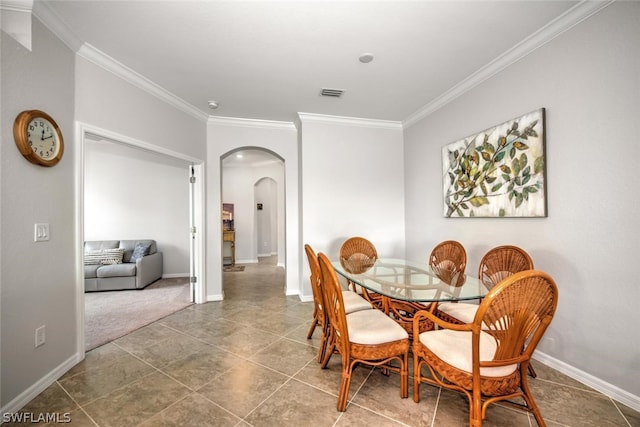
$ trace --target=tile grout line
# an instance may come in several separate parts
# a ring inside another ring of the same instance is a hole
[[[91,417],[80,403],[66,390],[63,385],[59,383],[59,380],[55,380],[58,385],[69,398],[76,404],[78,409],[84,413],[89,419],[92,422],[97,426],[99,426],[99,424]]]

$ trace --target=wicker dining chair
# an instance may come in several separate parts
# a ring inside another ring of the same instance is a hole
[[[342,364],[341,381],[337,405],[337,411],[345,411],[348,398],[352,373],[355,367],[359,364],[381,367],[383,372],[388,375],[390,371],[398,372],[400,379],[400,395],[402,399],[408,397],[408,363],[409,341],[407,332],[388,316],[379,310],[364,310],[346,314],[344,309],[343,294],[335,271],[330,260],[321,252],[318,257],[321,270],[325,305],[331,326],[330,330],[331,336],[325,359],[321,366],[325,369],[335,349],[341,355]],[[391,361],[396,361],[400,366],[390,365]]]
[[[453,286],[457,286],[464,283],[467,257],[464,246],[459,242],[452,240],[447,240],[436,245],[432,250],[429,257],[429,264],[434,273],[444,282]]]
[[[429,264],[433,272],[444,282],[459,285],[463,284],[465,279],[464,273],[466,266],[466,252],[463,246],[457,241],[449,240],[440,243],[434,247],[429,257]],[[392,301],[389,305],[389,313],[408,333],[411,340],[413,340],[413,318],[416,312],[426,309],[432,312],[437,312],[437,303],[404,302],[398,301]],[[420,332],[428,331],[433,329],[434,325],[429,319],[423,318],[420,324]]]
[[[516,246],[508,245],[504,245],[490,249],[483,257],[480,262],[478,272],[478,277],[488,289],[492,288],[505,278],[520,271],[530,270],[534,268],[533,261],[526,251]],[[478,304],[468,304],[460,303],[447,302],[438,304],[438,315],[444,320],[454,323],[471,323],[473,320],[478,307]]]
[[[421,383],[427,383],[465,393],[469,403],[469,426],[480,427],[486,416],[487,407],[498,401],[529,411],[533,414],[539,426],[546,426],[528,383],[527,371],[533,352],[553,318],[557,306],[558,292],[555,282],[547,273],[535,270],[528,270],[509,276],[489,291],[480,304],[473,322],[461,325],[444,321],[428,311],[417,312],[414,318],[415,338],[413,342],[414,370],[414,401],[419,403],[419,388]],[[418,334],[419,323],[424,316],[436,323],[439,329]],[[422,376],[422,366],[428,367],[431,376]],[[513,402],[513,398],[523,398],[524,405]]]
[[[319,363],[323,360],[327,347],[329,336],[329,321],[324,306],[323,296],[321,286],[320,268],[315,251],[306,243],[304,247],[311,272],[310,281],[312,290],[314,305],[313,319],[307,335],[307,339],[311,339],[316,328],[319,327],[321,332],[321,339],[317,359]]]
[[[362,237],[351,237],[344,241],[341,246],[339,256],[340,262],[343,268],[350,273],[359,274],[364,272],[373,266],[375,262],[378,258],[378,254],[376,249],[372,242]],[[353,282],[349,280],[349,285],[352,290],[357,292],[359,287],[363,297],[380,309],[384,308],[381,295],[358,286]]]
[[[528,253],[519,247],[511,245],[503,245],[491,249],[484,255],[480,262],[478,272],[478,277],[487,288],[491,289],[501,281],[506,278],[518,272],[534,269],[534,265],[532,260]],[[472,323],[478,308],[477,304],[460,303],[450,302],[439,303],[437,310],[437,315],[444,320],[454,323]],[[536,377],[536,373],[532,365],[529,365],[529,372],[532,377]]]
[[[321,331],[321,339],[318,354],[318,362],[321,363],[325,356],[328,345],[330,323],[324,305],[322,286],[322,279],[317,256],[315,251],[306,243],[304,247],[311,272],[310,279],[314,303],[314,309],[312,322],[306,338],[311,339],[316,328],[319,327]],[[342,290],[346,313],[369,309],[373,309],[373,306],[366,300],[351,290]]]
[[[466,252],[462,244],[456,241],[448,240],[437,244],[432,250],[429,256],[429,264],[432,270],[440,280],[449,284],[460,285],[464,283],[465,278],[464,274],[466,266]],[[405,303],[399,306],[392,307],[392,314],[403,327],[408,330],[411,338],[413,341],[413,318],[416,312],[427,309],[433,313],[438,313],[438,303]],[[423,318],[420,325],[420,332],[431,330],[434,328],[434,324],[429,319]]]

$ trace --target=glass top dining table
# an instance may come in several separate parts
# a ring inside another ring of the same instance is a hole
[[[437,273],[426,263],[394,258],[379,258],[372,263],[371,260],[342,260],[332,262],[333,267],[339,275],[369,291],[374,292],[394,300],[421,303],[472,300],[484,298],[489,290],[478,278],[467,275],[461,278],[452,280],[457,285],[450,285],[439,278]]]

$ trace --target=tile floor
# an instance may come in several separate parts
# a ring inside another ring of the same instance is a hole
[[[284,272],[275,266],[273,258],[264,258],[259,264],[247,265],[244,272],[225,273],[225,301],[191,306],[88,353],[85,359],[22,409],[34,417],[41,413],[53,414],[75,426],[364,426],[465,426],[468,419],[467,402],[461,395],[426,385],[421,386],[421,403],[414,403],[412,398],[400,399],[398,377],[394,374],[386,378],[379,371],[363,367],[355,370],[347,412],[341,413],[335,410],[340,374],[340,356],[334,355],[327,370],[321,370],[315,359],[319,332],[310,340],[305,339],[312,312],[312,303],[302,303],[296,296],[284,297]],[[640,426],[640,414],[540,363],[534,363],[539,377],[530,383],[548,426]],[[527,414],[492,404],[484,426],[536,426],[535,419]]]

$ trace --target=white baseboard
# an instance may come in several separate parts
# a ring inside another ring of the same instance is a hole
[[[223,295],[221,294],[216,294],[212,295],[207,295],[206,300],[207,302],[222,301],[223,299]]]
[[[535,360],[540,362],[598,391],[606,396],[635,410],[640,412],[640,397],[632,394],[624,390],[565,363],[546,354],[538,351],[535,351],[533,356]]]
[[[16,413],[32,400],[54,383],[59,378],[69,370],[83,360],[84,354],[77,353],[66,360],[20,394],[6,405],[0,409],[0,414],[9,414]]]

